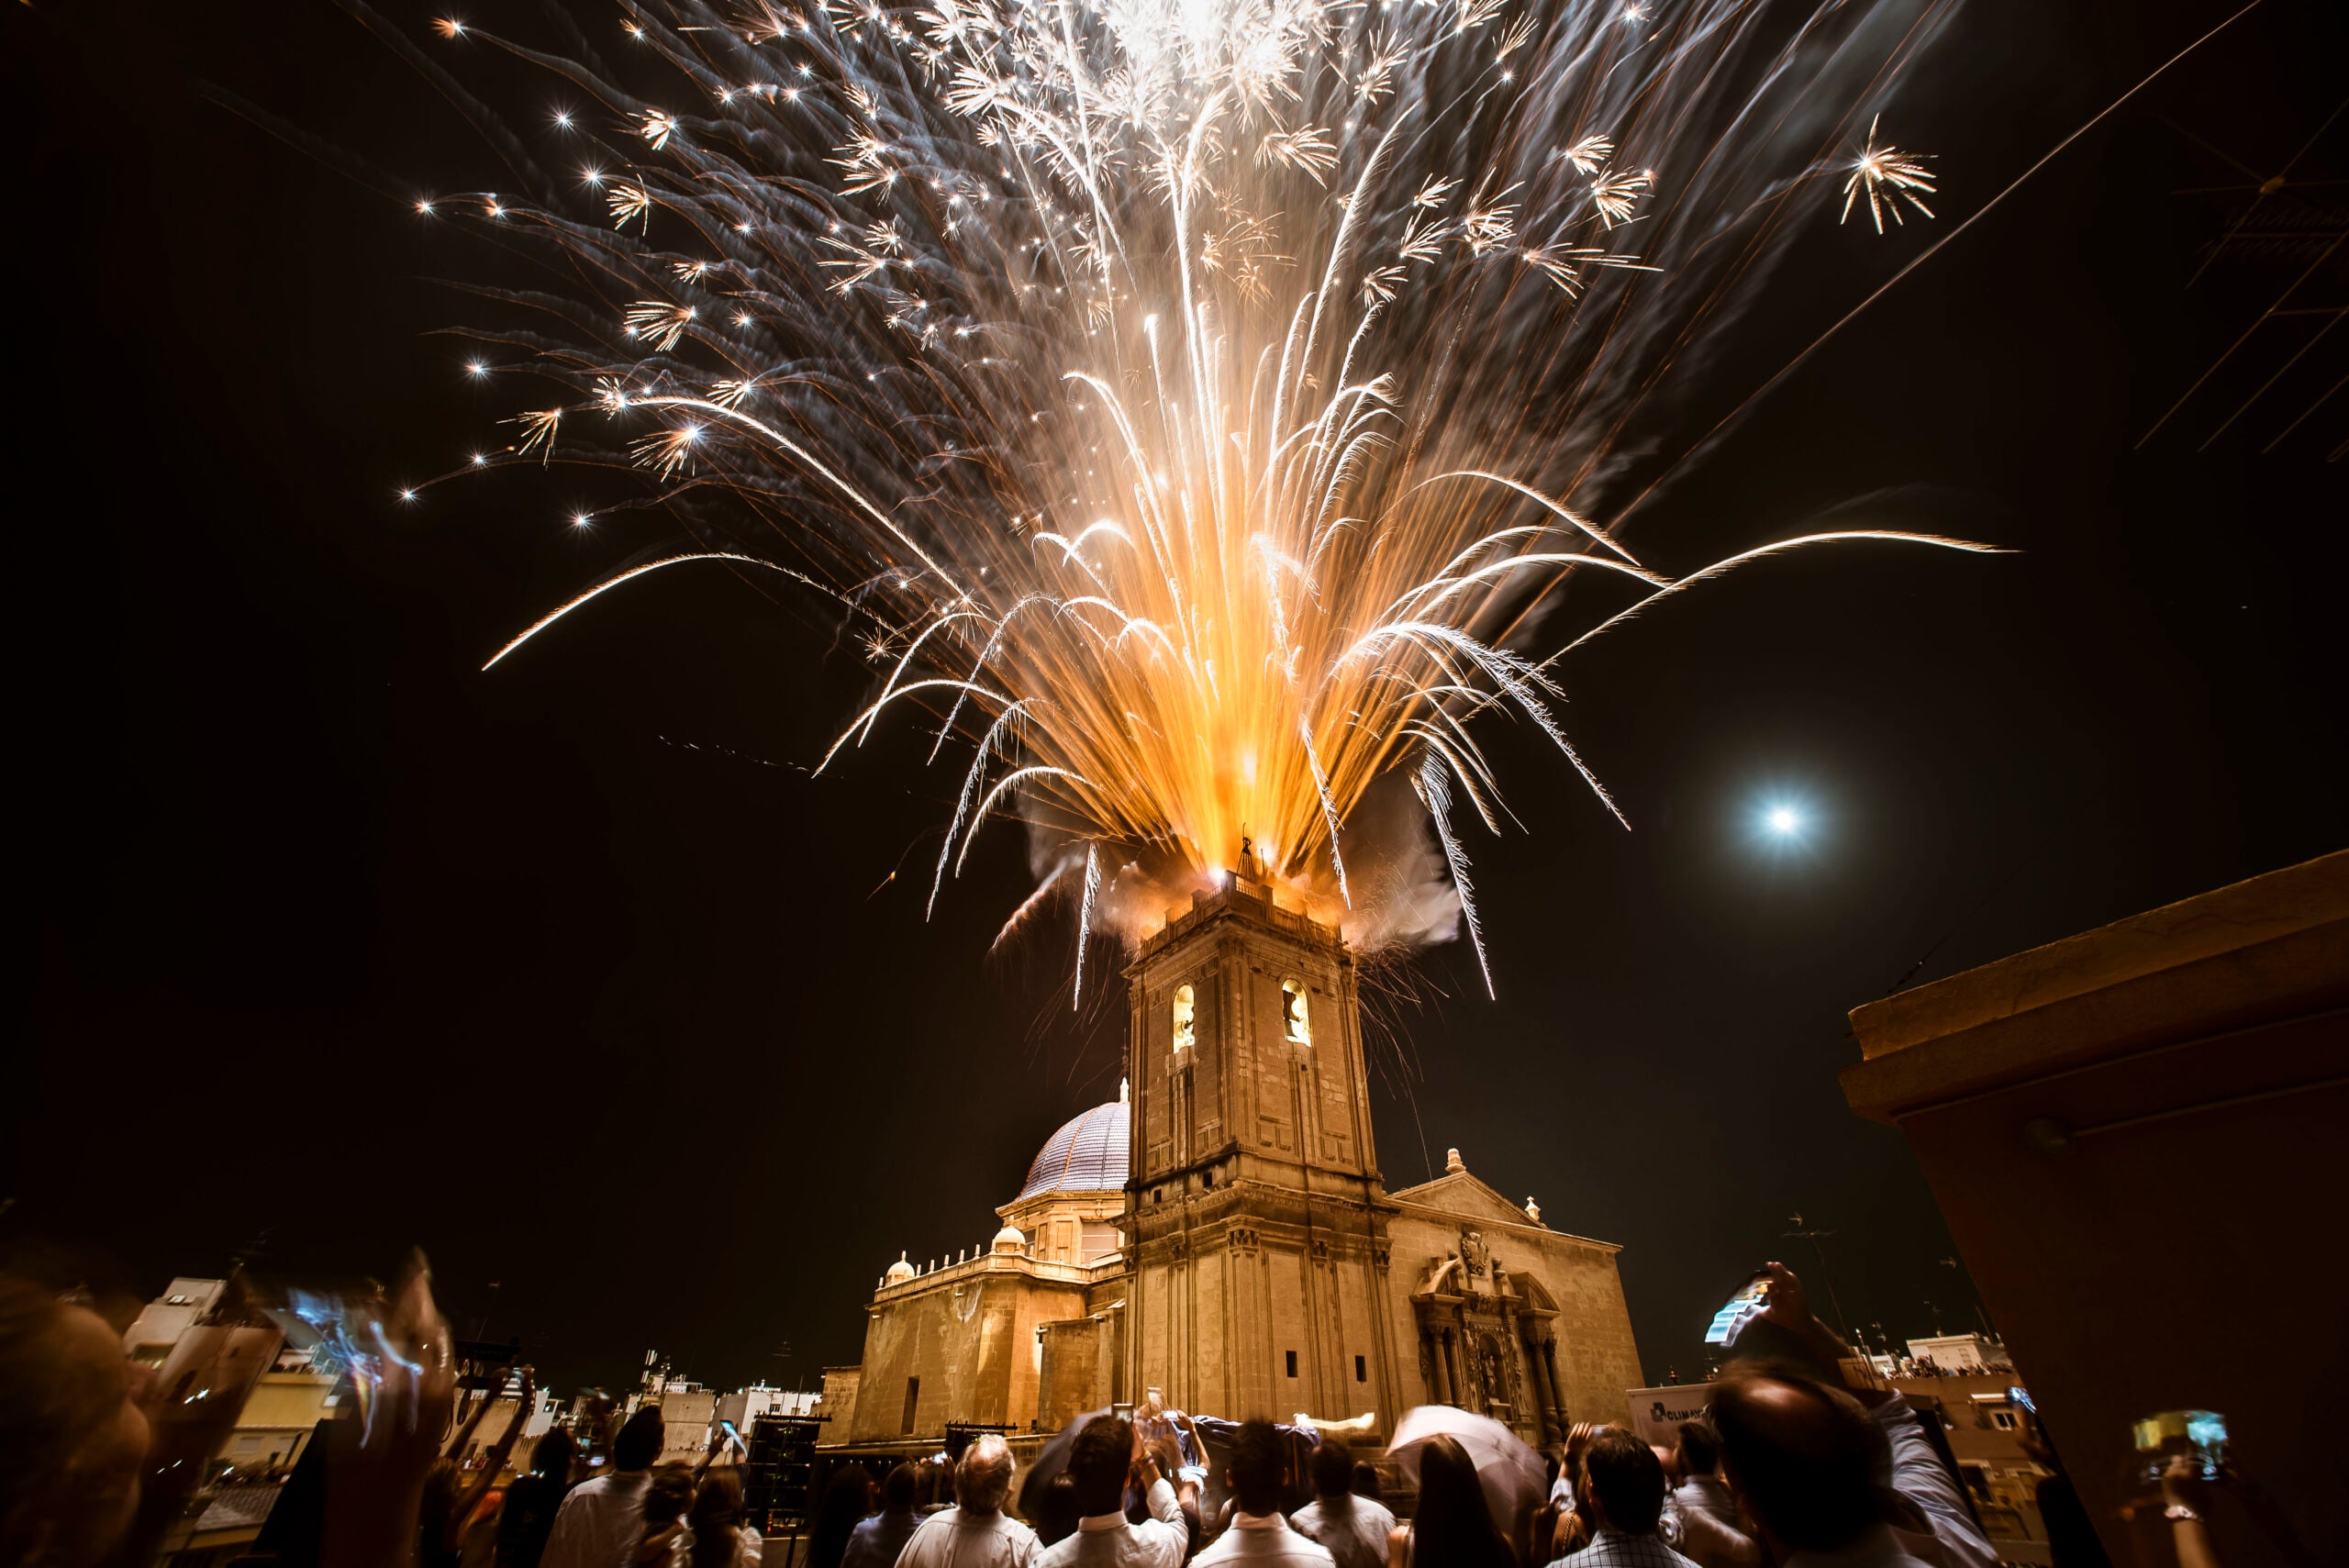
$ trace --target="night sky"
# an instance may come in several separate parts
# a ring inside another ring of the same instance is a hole
[[[916,889],[958,775],[924,772],[902,731],[819,780],[806,772],[873,677],[818,608],[696,567],[644,581],[486,676],[479,662],[522,625],[660,538],[655,519],[573,532],[578,474],[523,468],[396,506],[394,488],[505,440],[514,392],[461,375],[475,240],[420,225],[400,197],[490,183],[479,138],[384,48],[328,4],[246,8],[7,6],[4,52],[21,145],[10,300],[19,860],[38,924],[31,1049],[10,1076],[3,1246],[16,1262],[151,1294],[171,1273],[219,1274],[241,1248],[280,1278],[385,1274],[419,1242],[460,1329],[517,1336],[557,1388],[628,1383],[648,1347],[706,1383],[805,1380],[861,1354],[862,1303],[902,1248],[918,1262],[985,1240],[1049,1131],[1118,1090],[1123,987],[1096,968],[1096,1006],[1070,1013],[1068,916],[990,959],[987,942],[1029,884],[1022,836],[998,828],[927,925]],[[2349,37],[2337,4],[2277,0],[2105,124],[1808,362],[1630,537],[1674,571],[1836,517],[1967,534],[2021,552],[1987,558],[1866,546],[1779,562],[1686,596],[1570,668],[1567,725],[1635,824],[1627,835],[1535,737],[1486,732],[1529,835],[1472,840],[1501,999],[1487,1001],[1460,945],[1377,978],[1380,1160],[1393,1187],[1441,1172],[1444,1151],[1562,1229],[1615,1241],[1647,1372],[1694,1373],[1710,1311],[1802,1215],[1820,1227],[1847,1315],[1906,1337],[1972,1319],[1971,1291],[1902,1140],[1843,1106],[1847,1009],[1887,992],[2349,843],[2339,610],[2349,395],[2264,447],[2349,366],[2349,342],[2327,340],[2208,450],[2201,442],[2315,328],[2279,325],[2139,450],[2144,431],[2322,247],[2266,239],[2187,282],[2243,195],[2188,193],[2275,172],[2332,113]],[[1936,154],[1941,218],[1888,236],[1814,221],[1757,302],[1722,384],[1758,384],[1841,310],[2230,7],[2106,0],[2086,7],[1972,5],[1906,91],[1898,141]],[[2261,220],[2343,230],[2349,126],[2338,121]],[[197,95],[217,83],[382,172],[374,189]],[[1754,815],[1782,794],[1815,817],[1798,851],[1758,845]],[[491,99],[531,110],[546,89],[480,56]],[[2349,277],[2339,250],[2296,303],[2340,306]]]

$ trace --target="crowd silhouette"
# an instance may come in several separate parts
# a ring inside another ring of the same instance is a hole
[[[1864,1363],[1813,1317],[1794,1274],[1769,1265],[1777,1360],[1735,1362],[1710,1384],[1707,1409],[1662,1447],[1620,1425],[1579,1424],[1545,1456],[1483,1416],[1424,1407],[1406,1423],[1420,1435],[1381,1452],[1356,1452],[1321,1429],[1119,1407],[1085,1417],[1023,1464],[1001,1434],[873,1474],[856,1454],[831,1455],[801,1524],[773,1539],[747,1521],[740,1444],[715,1437],[696,1464],[665,1460],[662,1413],[648,1401],[611,1429],[607,1409],[545,1431],[516,1463],[532,1392],[527,1371],[502,1435],[484,1449],[474,1433],[513,1386],[481,1392],[462,1421],[452,1345],[420,1257],[355,1315],[344,1386],[352,1396],[294,1465],[243,1568],[1177,1568],[1256,1562],[1319,1568],[1997,1568],[1999,1562],[1932,1416],[1884,1385],[1837,1371]],[[150,1568],[161,1562],[236,1413],[177,1383],[168,1391],[124,1354],[120,1332],[83,1304],[25,1281],[0,1276],[0,1561],[30,1568]],[[2190,1568],[2218,1568],[2194,1507],[2177,1507],[2179,1560]],[[2102,1560],[2092,1531],[2072,1530],[2055,1568],[2092,1568]]]

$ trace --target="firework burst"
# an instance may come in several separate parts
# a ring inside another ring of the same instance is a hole
[[[1918,193],[1933,194],[1935,187],[1921,157],[1876,141],[1877,124],[1872,120],[1864,150],[1853,164],[1844,185],[1844,201],[1839,222],[1847,221],[1855,203],[1864,195],[1876,232],[1882,234],[1885,217],[1889,216],[1898,227],[1904,222],[1901,208],[1904,203],[1929,219],[1934,215]]]
[[[1591,580],[1601,615],[1575,647],[1676,591],[1778,550],[1887,532],[1807,536],[1675,576],[1590,518],[1633,463],[1663,448],[1674,373],[1698,367],[1832,171],[1834,151],[1944,18],[1940,0],[1785,7],[1756,0],[1694,0],[1652,8],[1520,0],[845,0],[801,6],[621,2],[622,56],[551,55],[454,19],[436,26],[452,50],[504,47],[593,99],[560,117],[563,175],[496,198],[500,237],[544,245],[565,281],[561,295],[511,294],[534,324],[502,333],[568,400],[522,415],[524,452],[640,466],[690,539],[543,617],[490,662],[623,580],[690,560],[774,566],[833,595],[876,664],[876,688],[823,763],[894,722],[918,722],[960,775],[930,899],[996,817],[1029,824],[1044,887],[1081,891],[1080,928],[1146,935],[1194,892],[1246,865],[1297,906],[1373,951],[1466,928],[1484,959],[1460,823],[1508,816],[1474,729],[1497,708],[1536,728],[1614,812],[1561,723],[1561,666],[1532,643],[1568,580]],[[1413,851],[1357,828],[1358,807],[1390,775],[1422,808]],[[1922,172],[1870,137],[1865,190],[1915,201]]]

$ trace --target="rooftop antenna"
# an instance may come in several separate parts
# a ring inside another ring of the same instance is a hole
[[[1796,1229],[1785,1233],[1783,1238],[1805,1240],[1809,1242],[1818,1262],[1820,1281],[1825,1289],[1840,1331],[1847,1344],[1853,1342],[1853,1333],[1840,1306],[1820,1241],[1836,1234],[1833,1230],[1807,1227],[1804,1218],[1798,1211],[1789,1216],[1789,1221]]]
[[[2236,268],[2274,262],[2292,276],[2138,440],[2143,449],[2241,354],[2249,361],[2228,393],[2232,399],[2253,376],[2267,373],[2195,448],[2206,452],[2294,371],[2342,319],[2343,312],[2317,298],[2293,303],[2300,290],[2319,276],[2349,239],[2349,214],[2325,188],[2339,183],[2321,166],[2306,178],[2295,173],[2349,107],[2347,100],[2337,106],[2282,164],[2254,165],[2172,120],[2170,128],[2228,168],[2221,184],[2180,189],[2174,195],[2215,197],[2228,206],[2241,202],[2188,281],[2190,289],[2222,257]],[[2349,376],[2323,384],[2338,358],[2326,369],[2322,360],[2286,391],[2296,402],[2314,396],[2258,449],[2261,457],[2273,452],[2347,384]],[[2347,442],[2326,452],[2327,461],[2337,461],[2349,450]],[[2288,405],[2268,417],[2272,424],[2289,412]]]
[[[487,1294],[482,1312],[476,1318],[471,1337],[476,1340],[484,1340],[487,1327],[493,1312],[497,1294],[501,1288],[501,1282],[493,1281],[488,1283],[486,1289]]]
[[[1974,1313],[1983,1337],[1993,1341],[1998,1341],[1998,1336],[1989,1320],[1977,1294],[1968,1291],[1973,1303]],[[1939,1264],[1953,1271],[1954,1275],[1962,1267],[1959,1259],[1953,1255],[1938,1260]]]

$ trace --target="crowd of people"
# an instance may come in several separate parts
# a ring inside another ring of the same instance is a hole
[[[1715,1384],[1708,1418],[1683,1420],[1667,1448],[1619,1426],[1578,1426],[1553,1457],[1548,1496],[1513,1504],[1454,1436],[1438,1435],[1408,1450],[1401,1470],[1413,1487],[1407,1520],[1382,1501],[1378,1469],[1327,1439],[1309,1452],[1310,1500],[1287,1507],[1308,1477],[1292,1474],[1292,1441],[1267,1421],[1247,1421],[1219,1442],[1214,1476],[1163,1423],[1115,1412],[1091,1417],[1065,1447],[1064,1467],[1031,1490],[1028,1521],[1008,1517],[1011,1451],[999,1437],[977,1439],[952,1469],[955,1504],[923,1514],[919,1467],[901,1464],[885,1479],[876,1507],[870,1478],[853,1463],[837,1467],[812,1526],[810,1568],[1217,1568],[1240,1562],[1317,1568],[1982,1568],[1998,1562],[1955,1473],[1907,1402],[1887,1390],[1846,1387],[1830,1370],[1849,1356],[1807,1312],[1798,1281],[1780,1270],[1777,1319],[1816,1356],[1734,1367]]]
[[[1808,1311],[1798,1279],[1774,1264],[1771,1308],[1786,1359],[1735,1363],[1712,1382],[1707,1409],[1661,1447],[1622,1426],[1577,1426],[1550,1456],[1547,1492],[1522,1490],[1523,1463],[1502,1467],[1446,1431],[1393,1451],[1381,1467],[1333,1438],[1254,1420],[1234,1426],[1148,1409],[1139,1420],[1122,1408],[1088,1417],[1039,1455],[1015,1503],[1013,1447],[997,1434],[980,1434],[952,1459],[896,1465],[878,1481],[854,1458],[833,1462],[790,1556],[812,1568],[1208,1568],[1243,1562],[1322,1568],[1997,1568],[1998,1562],[1932,1418],[1889,1390],[1837,1374],[1855,1360]],[[469,1440],[495,1397],[484,1392],[460,1423],[450,1342],[419,1266],[384,1299],[367,1331],[385,1351],[354,1419],[328,1421],[255,1545],[256,1561],[345,1568],[757,1568],[775,1548],[745,1520],[742,1471],[715,1443],[698,1465],[665,1462],[660,1409],[640,1407],[588,1454],[562,1426],[541,1435],[519,1475],[503,1476],[525,1409],[484,1453]],[[199,1397],[157,1400],[95,1315],[20,1283],[0,1279],[0,1370],[11,1384],[9,1418],[0,1425],[0,1559],[38,1568],[149,1568],[173,1507],[185,1514],[187,1462],[218,1451],[220,1434]],[[1382,1499],[1382,1473],[1402,1487],[1403,1518]]]
[[[1993,1568],[1998,1559],[1931,1445],[1901,1429],[1907,1407],[1888,1399],[1871,1411],[1855,1396],[1801,1368],[1787,1365],[1739,1369],[1721,1382],[1712,1420],[1686,1420],[1665,1451],[1620,1427],[1579,1427],[1555,1457],[1556,1479],[1547,1498],[1518,1518],[1499,1507],[1464,1443],[1442,1434],[1415,1448],[1411,1518],[1400,1520],[1382,1499],[1377,1469],[1330,1440],[1311,1451],[1308,1502],[1284,1509],[1295,1485],[1288,1440],[1268,1421],[1245,1422],[1220,1445],[1219,1486],[1125,1414],[1093,1416],[1067,1448],[1065,1469],[1035,1491],[1040,1504],[1026,1523],[1005,1512],[1013,1474],[1009,1446],[993,1434],[974,1440],[952,1469],[954,1504],[923,1514],[918,1466],[899,1465],[883,1482],[876,1509],[870,1477],[854,1463],[836,1467],[812,1527],[809,1568],[1217,1568],[1241,1562],[1310,1568],[1755,1568],[1765,1562],[1813,1568]]]

